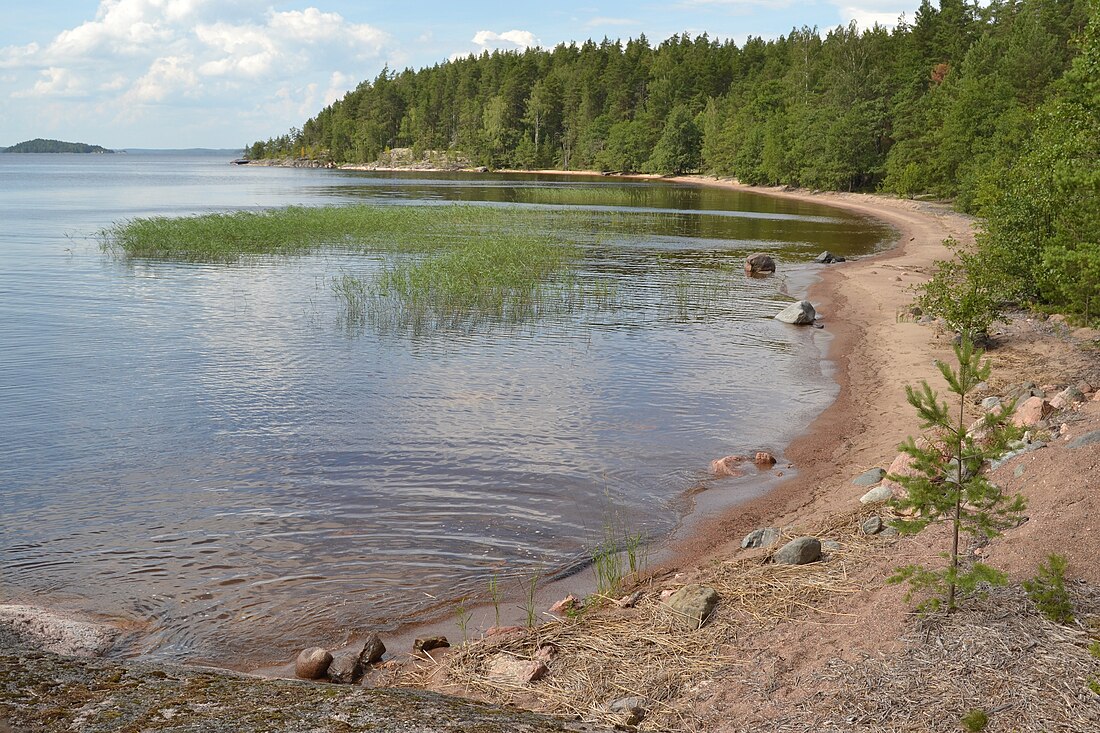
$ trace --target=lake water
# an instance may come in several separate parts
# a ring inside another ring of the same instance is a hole
[[[835,210],[750,195],[654,182],[496,175],[388,174],[230,166],[224,157],[133,155],[0,155],[0,487],[3,569],[0,599],[74,608],[130,619],[149,631],[125,651],[165,659],[219,662],[234,657],[283,659],[302,646],[339,641],[347,629],[394,628],[468,596],[484,596],[490,576],[508,588],[535,573],[548,577],[578,566],[612,523],[660,540],[674,531],[700,488],[733,502],[760,491],[759,478],[709,480],[708,461],[730,453],[783,448],[836,394],[822,355],[828,333],[783,325],[771,319],[791,294],[800,295],[818,270],[809,260],[824,248],[849,256],[872,251],[889,238],[885,227]],[[102,253],[94,232],[124,218],[305,204],[483,202],[496,206],[538,200],[546,187],[585,189],[586,222],[573,235],[585,245],[582,277],[615,282],[616,304],[535,321],[416,332],[350,321],[332,290],[333,276],[378,268],[378,260],[336,251],[218,265],[122,259]],[[776,277],[749,280],[739,271],[742,258],[756,250],[773,252],[781,264]],[[647,190],[624,200],[623,187]]]

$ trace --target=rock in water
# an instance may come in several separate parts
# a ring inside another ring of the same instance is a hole
[[[332,656],[327,650],[317,647],[304,649],[298,656],[295,665],[295,673],[298,678],[309,680],[317,680],[325,677],[329,667],[333,660]]]
[[[666,601],[667,605],[676,613],[683,624],[693,629],[700,628],[706,621],[714,610],[719,600],[719,595],[713,588],[697,584],[689,584],[673,593]]]
[[[792,304],[774,316],[775,319],[785,323],[796,325],[809,325],[813,323],[816,317],[816,312],[812,304],[808,301],[803,300]]]
[[[774,273],[777,269],[773,258],[763,253],[756,253],[751,255],[745,260],[744,267],[746,273],[751,275],[758,274]]]
[[[814,260],[815,263],[824,264],[828,264],[844,262],[846,258],[837,256],[827,250],[817,256]]]
[[[818,561],[821,557],[821,542],[815,537],[803,537],[791,541],[778,550],[773,557],[773,562],[780,564],[802,565]]]
[[[710,472],[718,478],[733,476],[740,476],[744,473],[738,465],[746,459],[742,456],[736,455],[731,455],[712,461],[710,465]]]
[[[328,676],[331,681],[337,683],[353,683],[358,681],[366,671],[366,667],[381,660],[386,650],[377,633],[372,632],[361,646],[350,646],[335,653],[328,669]]]

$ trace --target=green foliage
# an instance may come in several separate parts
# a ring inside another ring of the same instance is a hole
[[[465,599],[462,599],[456,606],[455,610],[456,622],[460,629],[462,635],[463,643],[468,642],[468,625],[473,613],[465,606]]]
[[[983,354],[966,338],[955,349],[957,369],[943,362],[936,362],[950,392],[957,397],[954,405],[939,401],[939,395],[924,381],[919,389],[906,386],[907,400],[916,410],[926,437],[919,443],[910,437],[899,448],[912,458],[913,475],[889,475],[907,491],[903,497],[893,499],[890,504],[905,517],[893,523],[904,534],[914,534],[934,523],[946,522],[951,527],[951,546],[945,568],[930,569],[914,565],[898,569],[890,583],[909,583],[909,599],[918,594],[928,596],[919,609],[954,611],[957,597],[977,591],[983,584],[1004,584],[1004,575],[980,563],[964,565],[960,560],[960,533],[989,538],[1017,523],[1025,505],[1022,496],[1007,497],[981,473],[984,462],[1002,455],[1019,432],[1008,421],[1015,405],[985,415],[977,435],[968,431],[965,410],[975,386],[988,379],[991,371],[990,363],[981,361]]]
[[[1073,605],[1065,585],[1065,574],[1067,559],[1063,555],[1051,554],[1046,561],[1040,564],[1036,577],[1023,582],[1023,586],[1029,597],[1043,615],[1053,622],[1060,624],[1069,624],[1074,622]]]
[[[934,273],[928,281],[917,287],[916,303],[926,313],[932,316],[942,318],[950,330],[972,340],[976,339],[985,334],[992,323],[1003,315],[1005,295],[1002,282],[995,271],[989,268],[978,253],[964,248],[952,239],[947,239],[943,244],[955,254],[952,260],[936,260]]]
[[[848,190],[882,188],[905,195],[957,196],[967,210],[983,205],[978,183],[983,170],[1012,165],[1031,133],[1030,115],[1044,103],[1075,55],[1070,39],[1082,30],[1087,0],[1019,0],[983,8],[957,0],[943,0],[938,7],[922,3],[910,24],[859,29],[854,23],[822,31],[804,26],[772,40],[751,37],[742,44],[680,34],[653,46],[644,36],[624,42],[609,39],[453,59],[421,70],[384,70],[288,133],[248,146],[249,157],[311,157],[343,162],[369,162],[386,149],[450,150],[487,165],[668,172],[700,169],[750,182]]]
[[[490,578],[488,584],[488,590],[491,602],[494,608],[495,621],[495,625],[499,626],[501,622],[500,605],[503,599],[503,590],[499,582],[498,576],[495,572]]]
[[[969,711],[960,721],[963,728],[970,733],[978,733],[986,728],[989,721],[988,714],[982,709],[975,708]]]

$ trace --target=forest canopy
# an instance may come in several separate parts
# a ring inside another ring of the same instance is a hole
[[[654,45],[643,35],[625,42],[608,39],[459,58],[419,70],[383,71],[290,132],[246,147],[250,158],[319,158],[337,163],[369,163],[393,148],[449,152],[488,167],[670,173],[697,172],[733,177],[747,184],[880,192],[951,199],[959,209],[987,217],[988,226],[979,246],[988,248],[974,262],[997,263],[995,298],[1052,304],[1097,317],[1099,292],[1100,134],[1100,68],[1096,59],[1100,0],[994,0],[986,7],[964,0],[923,0],[910,19],[903,15],[894,28],[841,26],[825,31],[804,26],[773,40],[751,37],[743,44],[683,34]]]

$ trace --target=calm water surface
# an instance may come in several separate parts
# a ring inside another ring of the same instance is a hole
[[[229,166],[225,157],[0,155],[0,487],[3,569],[0,599],[70,607],[132,619],[152,631],[126,651],[167,659],[283,658],[300,646],[339,641],[347,628],[390,628],[467,595],[482,597],[491,574],[508,584],[573,568],[600,539],[609,520],[661,539],[676,528],[691,492],[703,487],[738,499],[754,494],[753,479],[708,481],[704,469],[715,456],[764,448],[779,451],[835,394],[819,358],[827,335],[771,321],[788,291],[798,295],[814,275],[809,260],[824,248],[851,255],[872,251],[889,236],[882,226],[829,209],[717,190],[603,179],[362,173]],[[344,272],[370,273],[380,262],[339,252],[220,265],[121,260],[101,252],[93,233],[121,219],[303,204],[484,202],[495,206],[540,200],[536,189],[555,186],[613,192],[584,199],[590,218],[572,235],[586,247],[581,276],[615,283],[616,303],[538,321],[415,332],[350,321],[332,291],[332,278]],[[743,256],[758,249],[773,252],[781,263],[778,277],[751,281],[738,272]],[[623,204],[622,187],[647,188]]]

